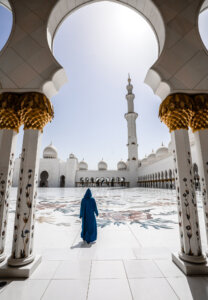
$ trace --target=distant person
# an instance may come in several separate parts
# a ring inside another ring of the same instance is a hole
[[[95,215],[98,216],[98,212],[95,200],[92,196],[91,190],[88,188],[81,202],[80,213],[80,218],[82,218],[82,229],[81,236],[84,242],[85,240],[88,244],[95,241],[97,238],[97,225]]]

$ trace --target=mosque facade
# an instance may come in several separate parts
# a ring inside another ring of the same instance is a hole
[[[138,115],[134,110],[134,100],[133,87],[129,76],[128,80],[126,100],[127,100],[127,112],[125,116],[127,123],[128,141],[127,145],[128,149],[128,157],[127,161],[118,161],[116,170],[109,170],[107,164],[103,159],[98,163],[97,170],[88,170],[88,164],[84,160],[79,161],[75,155],[71,153],[66,161],[61,160],[58,156],[58,152],[55,146],[51,144],[44,149],[42,158],[40,158],[39,166],[38,187],[78,187],[82,186],[113,187],[137,187],[164,188],[175,188],[175,174],[172,153],[172,146],[171,141],[167,148],[162,144],[154,153],[154,151],[140,160],[138,157],[138,148],[136,126],[136,120]],[[197,189],[200,187],[199,181],[198,168],[196,162],[196,155],[194,135],[189,130],[189,137],[192,156],[195,185]],[[18,186],[19,173],[21,161],[21,157],[15,159],[13,181],[13,186]]]

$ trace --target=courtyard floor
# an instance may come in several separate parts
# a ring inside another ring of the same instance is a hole
[[[154,189],[146,189],[138,188],[132,189],[92,188],[92,192],[97,202],[99,212],[98,225],[98,239],[96,243],[89,246],[83,244],[80,235],[81,224],[78,217],[80,201],[85,191],[82,187],[74,189],[40,189],[37,203],[35,247],[35,252],[42,255],[42,263],[28,280],[6,280],[7,284],[4,288],[0,288],[0,300],[7,300],[58,300],[77,300],[81,299],[98,300],[107,300],[150,299],[165,300],[180,299],[187,300],[192,299],[203,300],[208,299],[208,277],[187,277],[171,262],[171,253],[179,250],[179,239],[177,219],[177,210],[175,200],[175,191]],[[9,229],[7,243],[8,256],[11,250],[12,234],[16,194],[16,189],[12,189],[9,219]],[[203,246],[204,250],[206,244],[200,195],[198,193],[199,212]]]

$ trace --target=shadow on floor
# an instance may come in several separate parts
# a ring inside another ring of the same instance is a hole
[[[91,248],[91,247],[94,243],[87,244],[87,243],[82,241],[78,243],[77,244],[70,247],[71,249],[82,248]]]
[[[208,281],[207,277],[199,276],[197,277],[187,277],[187,281],[193,298],[193,300],[203,300],[208,299]]]

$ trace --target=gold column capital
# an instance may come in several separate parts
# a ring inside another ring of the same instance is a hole
[[[7,92],[0,94],[0,129],[12,129],[18,132],[21,125],[24,124],[24,129],[37,129],[42,131],[44,126],[53,119],[54,115],[53,107],[50,101],[44,94],[37,92],[25,92],[21,93],[13,92]]]
[[[189,125],[193,132],[200,130],[207,129],[208,129],[208,94],[194,94],[192,95],[193,101],[192,115],[189,121]]]
[[[189,124],[189,120],[192,114],[193,102],[192,96],[187,94],[181,93],[176,93],[168,96],[166,98],[161,104],[159,110],[159,116],[162,122],[164,122],[167,126],[169,128],[170,132],[179,129],[188,129]]]
[[[53,119],[54,115],[54,111],[53,106],[50,101],[44,94],[36,92],[29,92],[23,94],[21,100],[21,111],[22,121],[24,125],[24,129],[37,129],[42,131],[45,125]]]
[[[20,111],[21,105],[18,93],[6,92],[1,94],[0,95],[0,129],[9,129],[14,130],[18,132],[21,125],[21,116]]]

